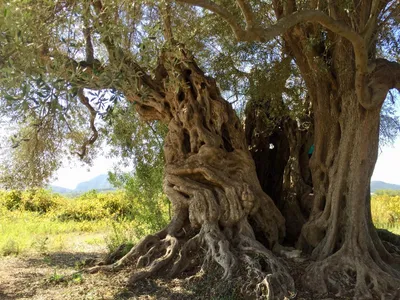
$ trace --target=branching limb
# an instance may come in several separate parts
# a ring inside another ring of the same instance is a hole
[[[373,35],[377,25],[377,19],[380,12],[380,5],[381,1],[379,0],[374,0],[372,1],[371,12],[369,18],[362,33],[361,34],[367,42],[368,41],[369,41]]]
[[[246,30],[250,30],[255,27],[255,17],[254,15],[251,7],[247,0],[237,0],[236,2],[240,8],[245,19],[246,25]]]
[[[253,29],[251,34],[246,34],[246,39],[265,41],[269,40],[277,36],[285,33],[290,28],[302,22],[316,22],[333,32],[345,38],[351,42],[353,46],[355,55],[356,73],[355,86],[357,93],[358,99],[361,99],[365,97],[366,82],[366,78],[368,74],[368,54],[365,40],[360,35],[345,24],[332,18],[321,11],[313,10],[304,10],[292,14],[282,18],[275,24],[265,29]]]
[[[238,40],[242,40],[244,37],[246,33],[246,31],[242,29],[238,23],[237,24],[236,18],[225,9],[221,6],[209,0],[176,0],[179,2],[201,7],[210,11],[218,15],[224,19],[230,26],[235,35]]]
[[[169,2],[166,2],[164,6],[165,7],[160,8],[163,21],[163,26],[164,36],[165,40],[170,42],[173,41],[173,35],[171,17],[171,6]]]
[[[230,24],[236,36],[239,41],[246,41],[250,42],[255,41],[265,42],[285,33],[289,29],[298,24],[305,22],[313,22],[318,23],[324,27],[340,36],[345,38],[352,43],[355,55],[356,74],[355,79],[355,87],[358,98],[360,102],[368,95],[367,87],[368,63],[368,55],[367,46],[364,38],[350,27],[344,23],[334,19],[323,12],[318,10],[304,10],[296,12],[279,19],[277,23],[266,28],[253,28],[246,30],[241,29],[239,25],[234,20],[231,14],[221,7],[210,1],[204,0],[177,0],[177,1],[205,8],[219,15]],[[247,9],[244,13],[248,14]],[[249,7],[244,6],[245,9]]]
[[[83,88],[78,89],[78,96],[80,101],[88,110],[90,114],[90,126],[92,133],[92,135],[87,139],[84,142],[80,149],[80,152],[76,152],[76,154],[81,158],[79,159],[83,159],[87,153],[87,150],[88,146],[92,145],[98,138],[98,131],[94,123],[95,123],[95,119],[97,115],[97,114],[96,110],[92,107],[89,101],[89,100],[84,94]]]
[[[91,34],[91,30],[87,21],[85,21],[85,27],[83,30],[86,46],[85,48],[86,52],[86,62],[89,64],[93,64],[94,60],[94,51]]]
[[[376,59],[371,69],[373,69],[369,79],[368,86],[368,93],[365,97],[361,99],[360,104],[366,109],[373,109],[380,106],[385,99],[389,90],[394,88],[400,91],[400,63],[395,62],[384,59]]]

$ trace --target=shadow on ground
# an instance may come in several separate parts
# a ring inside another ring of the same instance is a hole
[[[37,266],[44,266],[44,265],[52,267],[67,268],[76,268],[80,265],[86,261],[92,261],[100,259],[104,256],[104,253],[94,252],[52,252],[39,257],[35,257],[26,259],[26,263],[30,266],[34,267]]]

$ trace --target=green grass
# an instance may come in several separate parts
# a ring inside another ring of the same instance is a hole
[[[31,212],[21,211],[12,211],[0,210],[0,255],[17,255],[26,253],[37,252],[42,253],[52,251],[61,251],[65,249],[67,240],[70,235],[74,233],[105,232],[109,226],[109,220],[87,221],[78,222],[76,221],[59,221],[50,217]]]

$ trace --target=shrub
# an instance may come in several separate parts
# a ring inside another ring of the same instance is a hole
[[[22,193],[21,191],[13,190],[11,191],[7,192],[3,192],[0,194],[1,200],[0,198],[1,203],[6,209],[11,210],[19,209],[22,203]]]
[[[14,190],[8,191],[4,191],[0,192],[0,205],[11,211],[12,210],[22,210],[43,213],[45,213],[61,205],[62,199],[61,197],[46,190],[42,189],[31,189],[33,190],[21,191]]]
[[[374,222],[377,227],[385,227],[389,228],[394,226],[400,223],[400,196],[392,196],[388,194],[382,194],[378,195],[373,195],[371,201],[371,205],[372,217]]]
[[[61,205],[61,201],[60,197],[46,190],[42,189],[34,189],[22,193],[22,201],[24,210],[42,213],[45,213]]]

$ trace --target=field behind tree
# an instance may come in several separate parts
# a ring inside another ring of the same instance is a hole
[[[94,235],[98,236],[92,239],[90,237],[85,241],[89,244],[101,244],[110,252],[122,243],[129,241],[134,243],[143,236],[163,227],[169,219],[169,208],[164,196],[160,195],[148,201],[151,205],[147,206],[144,199],[131,197],[122,191],[99,193],[92,191],[71,199],[50,192],[42,189],[27,191],[9,191],[0,193],[0,255],[4,256],[13,255],[20,255],[34,253],[46,253],[55,251],[71,250],[71,240],[74,236],[85,235]],[[97,238],[100,234],[103,238]]]
[[[175,280],[171,281],[154,280],[146,281],[136,288],[136,295],[124,288],[124,281],[127,276],[126,271],[115,274],[93,274],[76,273],[88,261],[98,259],[113,251],[121,244],[133,245],[142,237],[158,230],[167,224],[170,217],[170,209],[164,195],[159,194],[149,199],[135,197],[123,191],[100,193],[92,191],[71,199],[40,189],[28,191],[0,191],[0,299],[127,299],[131,298],[156,299],[162,298],[187,299],[195,297],[204,297],[218,299],[235,299],[234,289],[230,290],[206,287],[204,281]],[[373,195],[371,203],[373,220],[376,226],[400,235],[400,193],[393,191],[378,191]],[[308,299],[306,294],[303,299]]]

